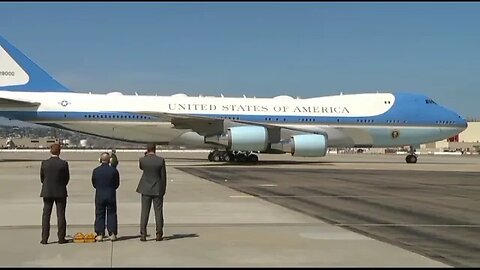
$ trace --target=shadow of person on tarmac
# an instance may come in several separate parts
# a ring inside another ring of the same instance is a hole
[[[167,241],[176,239],[187,238],[199,237],[199,235],[197,234],[174,234],[170,236],[165,236],[163,237],[163,241]],[[116,241],[122,241],[129,240],[142,237],[141,236],[139,233],[139,235],[129,236],[122,236],[118,237]],[[147,240],[148,241],[155,241],[155,238]],[[147,234],[147,237],[151,236]]]

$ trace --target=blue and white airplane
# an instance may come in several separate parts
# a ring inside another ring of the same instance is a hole
[[[302,99],[285,96],[266,98],[193,97],[182,94],[163,96],[124,95],[118,92],[105,94],[80,93],[71,91],[54,79],[6,40],[0,36],[0,116],[4,117],[118,140],[134,142],[196,146],[214,149],[209,155],[210,161],[257,161],[259,157],[253,153],[290,153],[294,156],[321,157],[326,155],[328,148],[361,147],[384,147],[411,146],[410,154],[406,157],[406,163],[416,163],[415,147],[423,143],[436,141],[451,137],[466,129],[468,123],[456,113],[438,104],[428,97],[420,94],[406,93],[370,93],[329,96]]]

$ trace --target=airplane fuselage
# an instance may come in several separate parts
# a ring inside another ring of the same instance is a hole
[[[125,141],[188,144],[193,142],[198,145],[204,145],[203,137],[189,129],[176,126],[168,116],[177,115],[208,117],[229,122],[230,126],[243,125],[247,123],[283,128],[289,131],[281,134],[281,139],[285,139],[293,134],[310,133],[325,134],[328,138],[328,147],[387,147],[419,144],[443,139],[453,136],[466,129],[466,122],[457,114],[435,103],[427,97],[418,94],[396,93],[375,93],[340,95],[301,99],[282,96],[270,98],[192,97],[181,94],[170,96],[123,95],[119,93],[101,94],[58,92],[22,92],[0,91],[0,98],[4,98],[32,103],[38,103],[38,107],[0,107],[0,116],[23,121],[66,129]]]

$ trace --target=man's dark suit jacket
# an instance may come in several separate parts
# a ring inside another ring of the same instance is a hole
[[[42,161],[41,166],[40,175],[42,186],[40,197],[49,198],[65,198],[68,196],[66,187],[69,181],[70,177],[68,162],[65,161],[53,155],[50,159]]]
[[[165,160],[159,156],[151,154],[147,154],[147,155],[139,159],[139,166],[143,173],[142,175],[136,191],[144,195],[155,196],[164,196],[166,189],[166,175]]]
[[[96,202],[101,202],[105,200],[111,201],[116,199],[116,190],[119,186],[120,183],[118,170],[115,168],[110,166],[106,163],[104,163],[93,170],[92,177],[92,184],[95,189],[96,187]]]

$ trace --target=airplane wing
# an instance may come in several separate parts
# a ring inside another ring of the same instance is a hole
[[[286,129],[300,132],[322,134],[326,134],[323,130],[313,131],[310,129],[295,128],[288,126],[262,123],[251,121],[227,119],[203,115],[177,114],[154,112],[149,111],[147,112],[139,112],[137,113],[159,118],[165,121],[170,121],[177,129],[188,129],[194,131],[203,136],[210,136],[223,134],[224,128],[224,123],[228,121],[233,122],[251,125],[262,126],[272,130],[278,131],[281,129]]]
[[[177,129],[187,129],[192,130],[203,136],[210,136],[219,134],[223,133],[224,119],[212,117],[201,116],[195,115],[179,114],[175,114],[156,112],[147,111],[137,112],[137,113],[154,117],[159,119],[162,121],[168,121],[172,123]]]
[[[4,98],[0,98],[0,108],[15,107],[19,108],[17,107],[31,108],[40,106],[40,103],[29,102],[21,101],[13,99]]]

